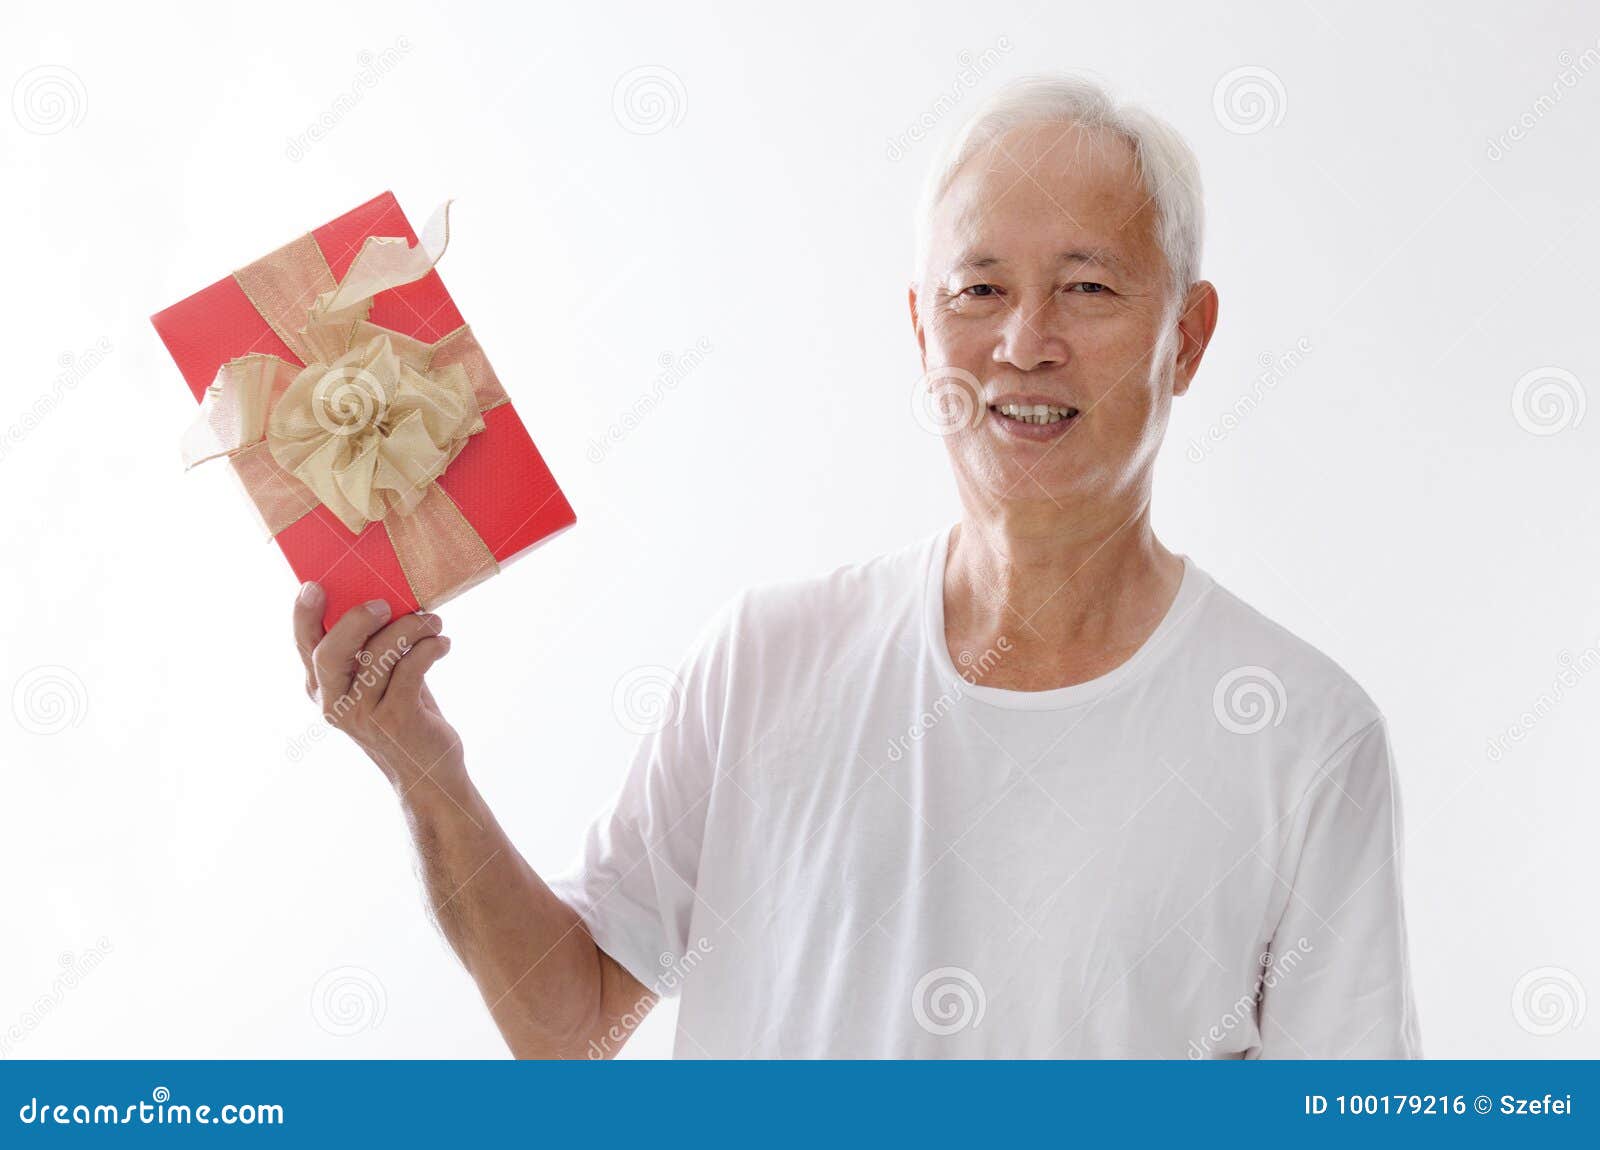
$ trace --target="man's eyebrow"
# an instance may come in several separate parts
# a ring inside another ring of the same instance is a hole
[[[1092,250],[1080,249],[1072,249],[1060,253],[1057,258],[1057,263],[1081,263],[1094,264],[1119,269],[1125,268],[1125,261],[1114,252],[1108,249],[1101,248]]]
[[[1119,269],[1125,269],[1125,262],[1113,252],[1107,249],[1087,249],[1075,248],[1061,251],[1056,258],[1057,264],[1094,264]],[[957,269],[980,271],[1003,265],[1005,261],[999,257],[980,251],[963,254],[953,266]]]

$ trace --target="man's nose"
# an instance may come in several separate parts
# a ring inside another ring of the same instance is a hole
[[[1058,366],[1066,361],[1066,343],[1055,331],[1055,320],[1047,305],[1043,306],[1037,301],[1021,300],[1007,315],[993,353],[994,362],[1022,371],[1031,371],[1041,367]]]

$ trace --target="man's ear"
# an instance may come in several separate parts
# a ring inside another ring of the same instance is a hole
[[[913,281],[908,288],[908,300],[910,316],[919,349],[919,353],[925,363],[926,356],[925,337],[920,317],[918,301],[917,285]]]
[[[1219,308],[1219,297],[1214,285],[1207,281],[1199,281],[1190,287],[1177,322],[1180,340],[1175,367],[1173,395],[1182,395],[1186,393],[1199,367],[1216,327]]]

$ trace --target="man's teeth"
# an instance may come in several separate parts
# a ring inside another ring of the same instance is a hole
[[[1031,405],[1003,404],[995,405],[992,409],[1007,417],[1034,424],[1052,424],[1077,414],[1077,409],[1064,405]]]

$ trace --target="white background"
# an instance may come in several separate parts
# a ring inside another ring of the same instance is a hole
[[[1199,153],[1210,213],[1204,272],[1221,290],[1221,323],[1196,385],[1179,403],[1157,478],[1157,530],[1233,590],[1336,658],[1389,714],[1408,817],[1407,889],[1425,1052],[1435,1056],[1600,1056],[1600,1017],[1579,1017],[1579,995],[1600,994],[1596,750],[1600,743],[1600,537],[1593,512],[1600,411],[1573,422],[1600,384],[1595,343],[1600,15],[1570,4],[1453,4],[1426,18],[1399,4],[1025,4],[604,5],[329,4],[27,5],[10,12],[0,47],[5,247],[0,651],[0,1047],[7,1056],[502,1056],[505,1050],[467,978],[424,917],[398,809],[372,766],[314,720],[288,630],[294,577],[256,530],[223,468],[182,472],[176,446],[194,404],[146,316],[389,187],[417,225],[447,195],[458,199],[443,275],[580,517],[576,529],[442,611],[456,645],[433,679],[480,786],[535,868],[559,867],[619,781],[635,742],[613,715],[613,687],[632,667],[674,663],[713,608],[744,584],[829,570],[923,536],[959,514],[942,447],[910,415],[919,369],[906,311],[911,206],[934,144],[909,138],[914,125],[945,133],[1004,77],[1046,69],[1085,68],[1171,119]],[[1567,371],[1566,409],[1513,410],[1518,379]],[[1218,84],[1242,67],[1266,105],[1217,106]],[[669,1051],[671,1005],[649,1020],[628,1053]],[[664,104],[617,107],[618,83],[639,68]],[[594,462],[589,447],[643,402],[654,407]],[[1244,416],[1201,452],[1189,447],[1249,395]],[[1263,387],[1262,367],[1301,344],[1311,350]],[[1487,748],[1516,724],[1522,737],[1495,761]],[[660,382],[702,340],[703,362]]]

